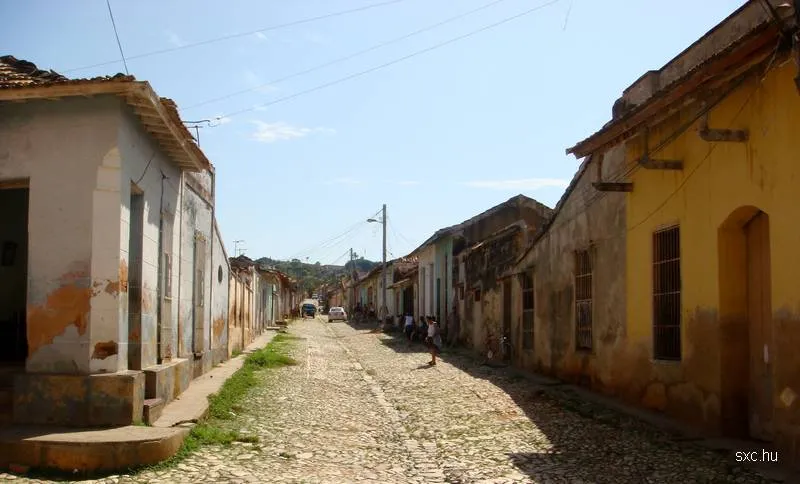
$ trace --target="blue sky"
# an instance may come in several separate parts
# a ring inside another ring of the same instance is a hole
[[[668,2],[619,0],[563,0],[497,27],[365,75],[270,106],[258,106],[381,65],[508,18],[547,2],[543,0],[505,0],[464,18],[338,64],[276,84],[270,82],[404,35],[493,2],[489,0],[405,0],[363,11],[127,61],[130,72],[179,104],[184,120],[224,117],[216,127],[200,129],[201,146],[218,170],[217,215],[230,256],[238,238],[249,257],[298,258],[325,263],[342,262],[349,247],[373,260],[381,259],[380,225],[363,222],[387,203],[389,216],[388,243],[391,257],[405,255],[440,227],[460,222],[521,192],[553,207],[580,162],[563,151],[602,126],[610,117],[612,102],[645,71],[660,67],[745,2],[741,0],[672,0]],[[192,0],[110,0],[122,45],[127,57],[383,2],[379,0]],[[120,58],[105,1],[0,0],[0,54],[10,54],[72,77],[88,77],[124,71],[122,62],[80,70],[70,70]],[[254,87],[250,92],[188,109],[197,104]]]

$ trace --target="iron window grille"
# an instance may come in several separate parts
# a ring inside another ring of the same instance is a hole
[[[576,252],[575,263],[575,279],[574,283],[575,297],[575,316],[576,348],[584,350],[592,350],[593,304],[593,262],[590,250],[582,250]]]
[[[658,360],[681,360],[681,279],[680,256],[680,236],[679,227],[675,226],[655,232],[653,236],[653,338],[654,358]]]
[[[534,348],[534,321],[535,307],[534,284],[533,272],[529,271],[522,275],[522,305],[523,349],[530,350]]]

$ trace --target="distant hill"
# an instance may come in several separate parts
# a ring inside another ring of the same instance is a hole
[[[353,261],[349,261],[344,265],[323,265],[318,262],[312,264],[303,262],[298,259],[293,259],[289,261],[272,259],[268,257],[263,257],[256,260],[257,263],[273,267],[278,270],[287,274],[296,280],[309,298],[315,290],[324,284],[335,282],[350,271],[353,267],[358,271],[367,272],[380,263],[367,260],[363,258],[358,258]]]

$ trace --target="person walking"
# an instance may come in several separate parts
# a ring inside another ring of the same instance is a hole
[[[428,364],[432,366],[436,365],[436,357],[441,353],[442,342],[439,324],[434,317],[428,317],[428,334],[427,341],[430,351],[432,360]]]
[[[408,341],[409,345],[410,345],[412,338],[414,327],[414,319],[412,314],[409,312],[405,314],[404,325],[404,333]]]

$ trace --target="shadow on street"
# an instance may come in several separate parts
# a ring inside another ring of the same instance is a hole
[[[522,472],[535,480],[552,478],[554,472],[566,469],[582,469],[590,482],[666,482],[680,474],[688,482],[712,482],[721,474],[733,477],[736,482],[773,482],[734,462],[731,452],[715,452],[687,440],[682,436],[657,428],[639,419],[582,398],[565,384],[540,384],[514,368],[492,367],[481,364],[474,355],[461,348],[445,348],[438,359],[473,377],[488,381],[509,396],[525,415],[546,437],[550,444],[550,449],[541,453],[506,453],[507,457]],[[378,337],[381,344],[399,354],[427,354],[425,343],[415,341],[410,343],[403,333],[395,329]],[[377,323],[347,323],[361,334],[378,327]],[[423,363],[415,371],[433,367]],[[562,475],[566,479],[577,478],[568,472]],[[487,408],[487,413],[497,413],[502,411]],[[691,466],[680,463],[685,459]],[[652,458],[643,459],[644,454]]]

